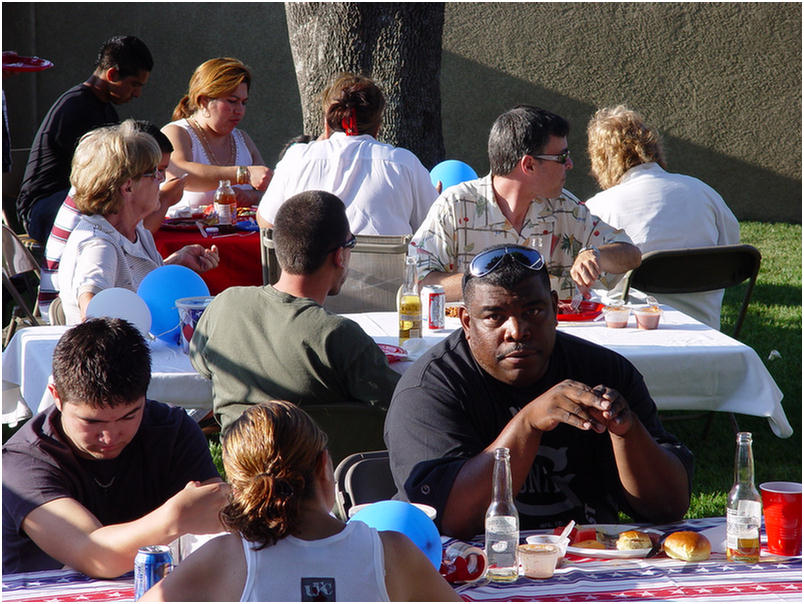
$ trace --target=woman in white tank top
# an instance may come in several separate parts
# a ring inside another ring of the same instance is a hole
[[[188,92],[180,101],[174,110],[171,122],[162,129],[174,147],[167,173],[169,177],[180,177],[186,173],[184,197],[167,211],[169,217],[177,216],[182,210],[192,209],[211,203],[220,180],[229,180],[237,192],[238,205],[245,206],[257,205],[274,172],[265,166],[258,149],[245,132],[236,128],[244,116],[251,78],[248,68],[235,58],[215,58],[207,61],[197,68],[190,80]]]
[[[232,491],[232,501],[220,514],[231,534],[215,538],[188,557],[173,572],[149,590],[141,600],[166,601],[461,601],[416,545],[401,533],[390,531],[379,532],[359,521],[346,524],[330,514],[336,498],[332,462],[326,447],[327,436],[301,408],[286,402],[273,401],[248,408],[228,429],[222,440],[224,465]]]

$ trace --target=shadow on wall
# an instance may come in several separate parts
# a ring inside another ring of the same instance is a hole
[[[584,201],[600,190],[590,171],[590,164],[586,149],[586,125],[598,107],[541,87],[446,51],[443,54],[441,83],[443,132],[447,158],[461,159],[471,165],[479,175],[488,173],[487,140],[491,124],[498,115],[518,104],[532,104],[560,114],[570,121],[569,145],[573,154],[574,168],[568,176],[567,188]],[[712,150],[696,143],[662,133],[669,171],[687,174],[701,179],[719,192],[738,219],[801,223],[801,180],[787,177]],[[637,112],[644,109],[632,106]]]

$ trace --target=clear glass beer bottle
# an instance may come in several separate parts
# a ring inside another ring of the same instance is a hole
[[[509,582],[516,581],[518,577],[517,549],[519,542],[519,517],[513,499],[509,449],[504,447],[495,449],[495,460],[493,474],[493,494],[491,503],[485,515],[485,550],[488,563],[486,576],[489,580],[497,582]]]
[[[760,558],[760,532],[762,508],[761,497],[754,484],[754,463],[752,449],[752,435],[748,432],[739,432],[737,436],[737,441],[735,459],[734,484],[729,493],[727,501],[727,558],[733,561],[756,563]]]

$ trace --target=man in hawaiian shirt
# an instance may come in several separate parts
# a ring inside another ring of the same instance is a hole
[[[614,229],[590,213],[573,194],[563,188],[567,171],[573,167],[567,143],[569,124],[564,118],[537,107],[520,105],[499,116],[492,125],[488,145],[491,173],[482,178],[462,183],[445,190],[434,203],[411,243],[417,254],[420,281],[423,285],[439,284],[444,287],[448,301],[461,300],[461,278],[469,262],[478,251],[496,244],[528,245],[541,250],[548,265],[551,285],[561,300],[570,299],[577,290],[585,296],[598,280],[606,287],[609,274],[618,275],[638,266],[642,256],[623,231]]]

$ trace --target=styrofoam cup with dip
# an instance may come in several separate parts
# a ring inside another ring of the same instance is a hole
[[[612,328],[625,328],[627,325],[630,313],[630,309],[625,306],[621,306],[611,305],[604,308],[603,312],[607,327]]]
[[[633,311],[636,318],[637,328],[646,330],[657,329],[662,313],[661,309],[655,305],[638,308]]]
[[[518,546],[519,561],[522,566],[524,575],[527,577],[537,579],[547,579],[553,576],[560,554],[560,550],[558,546],[551,544],[537,544],[527,543]]]
[[[526,542],[529,544],[545,544],[554,545],[559,548],[560,556],[563,558],[566,554],[566,549],[570,542],[569,538],[551,534],[539,534],[537,535],[531,535],[526,538]]]

